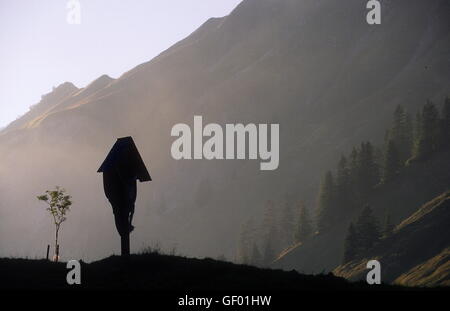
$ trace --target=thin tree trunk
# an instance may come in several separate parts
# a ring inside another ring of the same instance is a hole
[[[55,261],[58,262],[59,258],[58,259],[59,255],[58,239],[59,227],[59,226],[56,227],[55,236]]]

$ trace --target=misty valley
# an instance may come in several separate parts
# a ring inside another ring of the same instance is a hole
[[[173,142],[171,149],[172,157],[177,160],[184,159],[205,159],[209,160],[218,159],[225,159],[229,160],[236,159],[246,159],[255,160],[259,158],[267,161],[260,164],[260,170],[276,170],[279,165],[279,124],[270,124],[270,144],[269,146],[268,124],[262,124],[257,125],[253,124],[225,124],[225,132],[219,124],[212,123],[208,124],[203,127],[203,120],[202,116],[194,116],[193,134],[188,124],[178,124],[174,125],[170,135],[180,137]],[[203,137],[210,137],[204,142]],[[192,149],[192,136],[194,146]],[[248,156],[246,152],[248,149]]]

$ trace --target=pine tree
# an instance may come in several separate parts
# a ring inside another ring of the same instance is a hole
[[[401,168],[402,166],[396,146],[394,141],[389,139],[386,149],[384,160],[382,179],[382,182],[385,183],[393,179],[397,174]]]
[[[359,153],[358,148],[354,147],[353,147],[349,159],[350,157],[349,171],[351,178],[353,175],[356,180],[356,178],[358,166]]]
[[[319,196],[318,208],[317,221],[319,232],[323,232],[333,225],[335,221],[335,212],[333,208],[335,197],[335,185],[333,176],[331,172],[332,171],[328,171],[321,185]]]
[[[359,193],[358,188],[359,163],[358,165],[359,158],[359,151],[357,147],[353,147],[351,154],[350,152],[349,161],[349,170],[350,190],[351,196],[350,196],[352,203],[352,210],[356,207],[361,205],[362,200]]]
[[[379,229],[378,223],[372,212],[372,211],[369,205],[366,205],[363,209],[358,219],[355,227],[358,238],[358,245],[362,251],[370,249],[379,239],[381,235]]]
[[[357,233],[355,229],[355,226],[351,223],[348,229],[346,239],[345,237],[344,250],[344,257],[343,264],[352,260],[357,256],[358,248],[358,240]]]
[[[281,238],[282,236],[283,247],[287,247],[292,245],[293,241],[293,238],[294,224],[295,226],[293,212],[289,204],[287,203],[286,203],[281,217],[280,230]]]
[[[422,112],[420,119],[420,126],[419,130],[420,132],[415,149],[415,158],[420,159],[425,159],[438,149],[439,133],[439,113],[434,104],[429,100],[426,105],[423,107]]]
[[[379,171],[378,166],[375,160],[374,150],[370,142],[360,144],[362,145],[358,154],[357,171],[357,180],[356,185],[359,196],[362,201],[366,201],[369,195],[373,188],[379,181]]]
[[[419,139],[421,135],[422,117],[422,112],[420,111],[419,110],[416,114],[416,119],[414,129],[414,137],[415,139]]]
[[[258,267],[259,266],[261,266],[262,262],[262,257],[257,245],[254,242],[253,246],[251,258],[250,263],[251,261],[251,264]]]
[[[416,117],[414,125],[414,133],[413,138],[414,136],[413,154],[414,158],[416,155],[418,146],[421,135],[422,117],[421,111],[419,111],[416,113]]]
[[[308,209],[304,206],[301,206],[297,226],[295,232],[294,238],[296,243],[303,242],[309,238],[312,235],[313,231],[311,220]]]
[[[262,235],[262,241],[265,249],[269,244],[271,251],[275,253],[279,249],[275,246],[280,245],[279,232],[277,228],[278,225],[276,212],[274,203],[272,201],[268,201],[264,215],[262,225],[261,231]]]
[[[348,166],[348,162],[346,157],[342,155],[338,163],[337,173],[337,177],[336,181],[337,189],[339,190],[343,189],[344,191],[348,187],[350,175],[350,170]]]
[[[413,155],[414,139],[414,124],[411,115],[408,113],[406,114],[404,132],[400,146],[401,150],[400,151],[401,158],[400,158],[402,166],[404,166],[407,160]]]
[[[341,217],[344,217],[352,212],[353,208],[352,199],[352,194],[351,185],[352,187],[350,168],[348,164],[347,158],[345,156],[341,156],[341,158],[338,164],[337,170],[336,185],[336,204],[340,213]]]
[[[440,134],[441,144],[440,148],[444,150],[446,150],[450,149],[450,98],[447,97],[445,100],[441,115],[441,125]]]
[[[392,128],[389,130],[389,134],[387,137],[387,141],[392,140],[395,144],[397,148],[400,163],[403,165],[410,157],[412,152],[413,140],[413,129],[412,122],[410,116],[404,108],[400,104],[396,109],[394,113],[394,119]]]
[[[251,233],[252,229],[251,228],[251,221],[246,221],[241,227],[241,231],[238,244],[238,262],[245,264],[248,264],[250,261],[251,250],[250,245],[251,237],[252,239]]]
[[[383,232],[383,236],[387,237],[391,235],[394,229],[394,226],[391,219],[391,215],[390,213],[386,213],[384,228]]]
[[[267,239],[264,244],[264,251],[262,261],[262,265],[264,266],[268,266],[272,263],[275,258],[275,252],[274,250],[271,242],[270,239]]]
[[[363,148],[363,152],[362,153],[366,157],[362,157],[363,166],[367,171],[368,184],[369,184],[371,188],[377,184],[379,183],[379,166],[376,157],[374,149],[371,143],[370,142],[366,142],[365,148]]]
[[[382,175],[381,175],[384,162],[385,151],[384,149],[379,147],[375,147],[374,150],[374,161],[376,168],[377,179],[377,183],[379,183],[381,180]]]

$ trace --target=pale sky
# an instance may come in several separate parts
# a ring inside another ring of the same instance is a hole
[[[116,78],[137,65],[147,61],[191,33],[210,17],[218,17],[228,15],[242,0],[78,0],[81,6],[81,25],[72,25],[67,22],[68,9],[66,7],[68,0],[0,0],[0,128],[4,126],[26,112],[30,106],[39,102],[41,95],[50,92],[53,87],[67,81],[74,83],[78,87],[83,87],[104,73]]]

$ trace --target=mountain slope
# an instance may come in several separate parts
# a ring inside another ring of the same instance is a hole
[[[415,212],[418,206],[421,206],[448,189],[450,182],[450,152],[439,152],[426,161],[415,162],[403,168],[400,174],[388,183],[377,186],[370,195],[367,202],[371,207],[376,217],[382,225],[388,211],[393,224],[398,224]],[[336,223],[325,232],[315,235],[300,245],[294,247],[277,259],[273,266],[278,268],[291,269],[313,273],[319,273],[323,271],[331,271],[342,263],[344,251],[344,242],[350,222],[355,222],[360,213],[360,209],[356,209],[346,218]]]
[[[448,247],[450,243],[450,236],[448,232],[448,225],[450,221],[450,192],[446,192],[423,206],[395,228],[392,236],[383,239],[369,251],[363,254],[361,259],[354,260],[338,267],[333,270],[333,274],[353,280],[364,279],[367,271],[365,266],[368,260],[375,259],[380,261],[383,281],[388,283],[393,282],[404,285],[417,286],[444,286],[449,284],[450,272],[448,265]]]
[[[439,254],[430,259],[423,263],[413,268],[407,272],[399,276],[393,283],[405,286],[450,286],[450,249],[447,248]]]
[[[79,90],[76,86],[69,82],[65,82],[52,90],[53,91],[42,96],[41,101],[37,104],[31,107],[28,113],[9,124],[6,128],[2,130],[3,133],[6,132],[20,129],[27,126],[29,124],[36,118],[38,118],[44,115],[49,111],[53,109],[58,103],[72,97]]]
[[[153,183],[141,185],[135,217],[136,225],[132,243],[134,250],[149,242],[158,240],[168,247],[177,246],[182,253],[198,256],[215,256],[224,253],[232,259],[239,227],[243,221],[263,208],[267,200],[279,201],[287,196],[293,201],[303,197],[309,204],[314,201],[319,172],[332,165],[336,156],[362,140],[379,139],[395,106],[400,103],[413,111],[428,99],[440,100],[450,93],[449,51],[450,43],[449,2],[444,0],[389,1],[384,4],[383,23],[379,26],[369,26],[365,19],[365,4],[357,0],[342,1],[292,0],[244,0],[229,16],[209,20],[194,33],[147,63],[142,64],[86,96],[79,92],[63,100],[56,98],[48,107],[61,107],[32,117],[29,113],[18,121],[23,125],[38,118],[31,126],[2,130],[0,137],[0,194],[2,198],[0,254],[41,255],[52,234],[50,224],[34,196],[57,184],[64,186],[73,196],[75,204],[62,234],[63,255],[93,259],[103,257],[118,249],[110,207],[104,197],[100,176],[95,172],[117,137],[132,135],[154,178]],[[203,115],[205,122],[228,123],[280,123],[280,168],[272,172],[260,172],[256,161],[175,161],[170,157],[171,127],[178,123],[192,124],[193,115]]]

